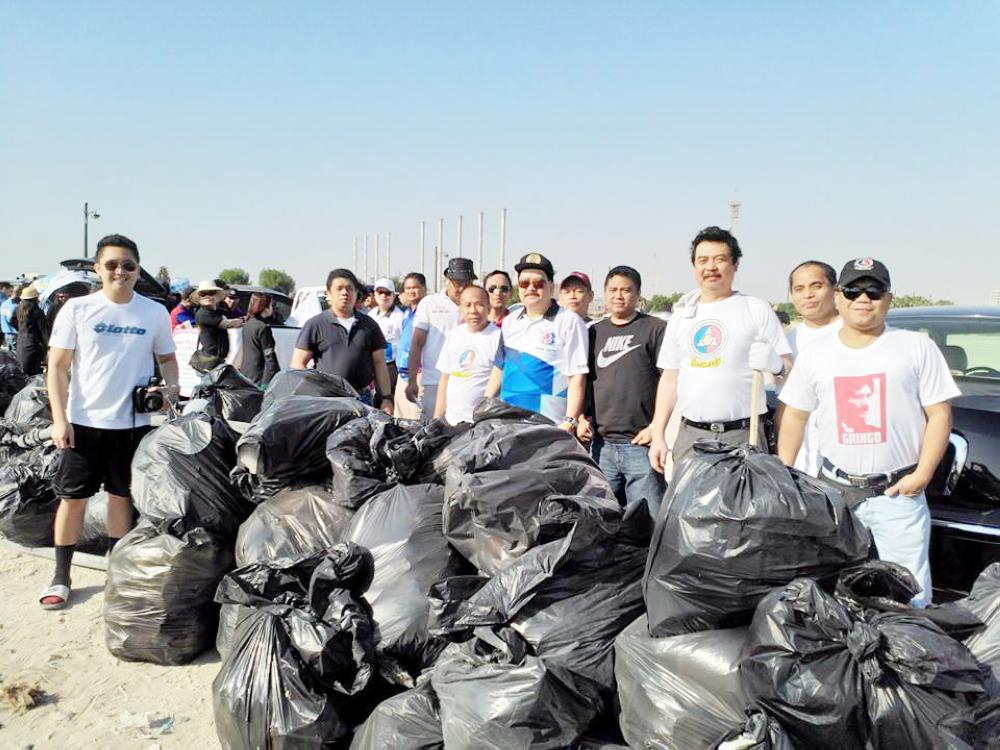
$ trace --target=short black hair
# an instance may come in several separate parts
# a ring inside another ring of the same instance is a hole
[[[108,246],[119,247],[129,250],[134,256],[136,262],[140,264],[140,254],[136,243],[123,235],[115,234],[105,236],[98,241],[96,250],[95,261],[99,260],[103,248]]]
[[[613,268],[607,273],[604,284],[606,287],[611,278],[615,276],[622,276],[627,278],[634,283],[637,291],[641,291],[641,276],[637,270],[627,265],[620,265]]]
[[[328,275],[326,283],[326,289],[330,288],[334,280],[339,279],[345,279],[351,282],[356,292],[360,293],[363,287],[355,275],[351,270],[344,268],[338,268],[331,271]]]
[[[513,288],[513,283],[511,278],[509,274],[504,270],[496,269],[488,273],[483,277],[483,281],[484,285],[489,278],[494,275],[503,275],[506,279],[509,287]]]
[[[424,274],[419,272],[409,272],[403,279],[402,284],[405,284],[406,281],[410,279],[415,279],[425,288],[427,287],[427,283],[426,278]]]
[[[824,262],[815,260],[807,260],[794,267],[790,273],[788,279],[789,290],[791,290],[793,282],[793,277],[796,271],[808,266],[814,266],[821,269],[832,287],[837,287],[837,275],[835,269],[830,265]]]
[[[731,260],[737,264],[743,255],[738,242],[734,236],[728,231],[717,226],[710,226],[703,229],[699,232],[691,243],[690,254],[692,264],[694,263],[696,247],[702,242],[716,242],[726,244],[730,250]]]

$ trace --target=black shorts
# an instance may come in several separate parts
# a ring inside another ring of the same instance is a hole
[[[131,471],[132,458],[140,441],[152,428],[148,426],[124,429],[103,429],[73,424],[74,446],[59,451],[53,484],[56,497],[68,499],[86,499],[97,493],[102,485],[109,494],[130,497]]]

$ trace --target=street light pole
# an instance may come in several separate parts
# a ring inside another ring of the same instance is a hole
[[[96,211],[90,211],[88,202],[85,202],[84,207],[84,258],[88,257],[89,248],[88,231],[89,219],[92,218],[96,219],[100,218],[100,214]]]

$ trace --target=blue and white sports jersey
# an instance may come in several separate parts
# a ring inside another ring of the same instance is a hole
[[[500,398],[513,405],[539,413],[558,423],[566,416],[568,377],[588,373],[588,342],[586,326],[581,318],[552,301],[544,316],[532,320],[528,318],[524,309],[509,315],[503,320],[495,365],[503,371]]]

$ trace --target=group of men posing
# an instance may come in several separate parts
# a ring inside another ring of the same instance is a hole
[[[892,295],[889,271],[876,259],[849,260],[838,275],[829,264],[811,260],[796,265],[789,277],[790,296],[804,321],[786,335],[769,303],[733,289],[742,254],[735,236],[723,229],[708,226],[693,239],[689,254],[697,287],[678,301],[668,322],[640,312],[641,276],[625,264],[610,269],[603,284],[607,317],[593,323],[584,316],[593,295],[589,277],[576,271],[563,279],[557,294],[553,264],[540,253],[526,253],[514,268],[522,308],[508,308],[514,283],[503,269],[489,273],[479,286],[470,259],[451,258],[444,273],[445,290],[428,295],[422,274],[407,274],[399,297],[390,278],[376,282],[376,308],[359,311],[360,282],[348,268],[330,272],[325,290],[330,309],[306,322],[297,340],[292,368],[310,366],[344,377],[371,403],[398,417],[471,422],[476,406],[492,396],[547,417],[587,446],[623,505],[646,502],[655,517],[666,487],[667,427],[675,410],[680,418],[671,458],[677,466],[702,437],[736,445],[749,441],[751,403],[767,412],[763,385],[755,400],[751,392],[755,370],[769,374],[778,388],[777,443],[780,460],[840,488],[860,520],[870,529],[881,558],[907,566],[923,588],[912,604],[925,607],[932,595],[928,556],[930,520],[924,491],[947,447],[951,427],[950,400],[960,394],[941,353],[927,336],[885,326]],[[79,340],[98,347],[102,338],[54,331],[55,367],[50,361],[49,382],[57,446],[73,453],[73,423],[113,433],[120,424],[94,424],[79,376],[99,354],[72,351]],[[56,484],[74,489],[61,495],[71,505],[103,481],[113,501],[128,502],[128,487],[106,459],[85,470],[79,461],[63,460]],[[101,294],[114,296],[101,315],[121,304],[139,256],[133,242],[112,238],[98,249],[97,271],[107,277]],[[56,527],[57,576],[42,598],[43,606],[63,606],[70,592],[65,547],[78,537],[82,513],[61,508]],[[156,336],[135,347],[149,362],[156,354],[172,396],[177,375],[169,343]],[[135,442],[88,435],[88,443],[121,446]],[[68,482],[65,466],[87,473],[87,481]],[[74,387],[67,406],[65,371],[72,366]],[[768,446],[762,419],[758,444]],[[101,407],[113,412],[109,395]]]

